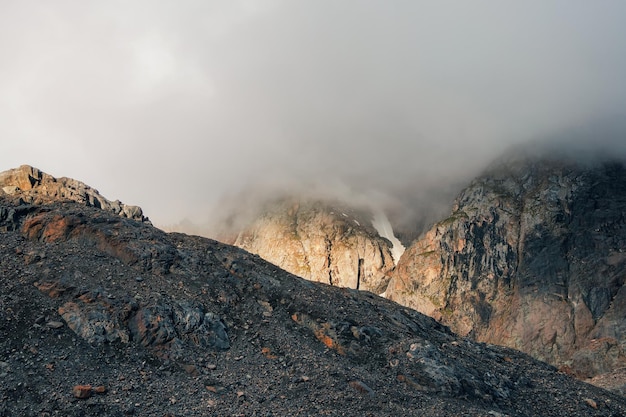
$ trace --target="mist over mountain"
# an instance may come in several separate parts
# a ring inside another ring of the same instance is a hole
[[[335,201],[344,203],[355,209],[365,210],[371,213],[382,210],[392,223],[395,233],[407,246],[434,224],[449,215],[453,201],[475,178],[488,172],[498,166],[523,165],[532,160],[556,161],[562,160],[585,165],[592,165],[605,161],[626,161],[626,119],[615,117],[603,117],[593,122],[567,129],[563,129],[541,138],[512,145],[487,160],[479,159],[481,165],[468,169],[469,163],[456,172],[457,167],[450,161],[443,160],[442,165],[450,171],[438,177],[432,175],[401,177],[394,183],[364,177],[348,183],[336,178],[324,181],[320,179],[284,178],[279,181],[265,181],[261,179],[245,187],[224,195],[209,211],[209,220],[193,222],[189,220],[169,225],[168,229],[209,236],[232,243],[235,236],[253,222],[277,201],[294,197],[306,200]],[[402,171],[403,167],[397,167],[396,172]],[[484,155],[490,155],[490,150],[486,150]]]
[[[626,84],[621,81],[626,70],[626,35],[621,17],[626,14],[624,2],[553,1],[512,5],[493,1],[437,3],[419,2],[303,1],[236,1],[132,2],[40,2],[33,6],[14,1],[0,4],[0,77],[3,150],[0,154],[0,165],[7,169],[27,162],[45,171],[97,184],[101,192],[144,207],[156,225],[172,225],[186,218],[201,225],[212,220],[211,209],[225,197],[266,183],[277,190],[316,183],[332,188],[336,184],[364,195],[383,194],[388,205],[426,205],[451,188],[457,190],[509,146],[583,128],[604,117],[624,118]],[[158,184],[163,193],[145,184]]]

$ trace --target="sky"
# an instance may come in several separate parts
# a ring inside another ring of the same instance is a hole
[[[7,0],[0,2],[0,171],[28,163],[56,177],[67,176],[86,182],[109,199],[140,205],[156,225],[170,225],[186,219],[203,222],[221,200],[247,189],[325,186],[345,190],[371,190],[379,195],[441,189],[470,177],[509,147],[529,141],[541,141],[579,131],[592,143],[599,143],[597,130],[586,128],[601,121],[626,120],[626,2],[619,0],[466,1],[372,0],[283,0],[171,1]],[[609,145],[624,154],[626,139]]]

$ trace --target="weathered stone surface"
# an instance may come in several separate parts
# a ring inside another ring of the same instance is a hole
[[[169,272],[170,268],[176,263],[178,254],[176,248],[160,239],[140,239],[146,236],[146,230],[129,227],[124,229],[124,233],[118,234],[115,230],[130,220],[119,218],[112,220],[103,213],[93,214],[89,219],[79,213],[69,210],[62,214],[56,214],[45,211],[41,211],[21,223],[21,232],[29,238],[51,243],[62,241],[81,241],[82,243],[96,246],[101,250],[119,258],[129,265],[136,265],[141,267],[143,271],[163,274]],[[22,215],[27,215],[30,211],[24,210]]]
[[[144,222],[149,222],[148,218],[143,216],[142,208],[135,206],[123,204],[119,200],[111,201],[100,195],[98,191],[79,181],[67,177],[56,178],[29,165],[23,165],[18,168],[5,171],[0,173],[0,187],[5,194],[22,198],[24,202],[31,204],[38,204],[48,201],[70,200],[112,212],[121,216]]]
[[[126,343],[133,341],[149,348],[168,348],[183,342],[188,342],[200,347],[217,350],[225,350],[231,347],[226,326],[216,314],[206,311],[200,303],[188,301],[176,302],[163,300],[157,304],[143,306],[130,299],[120,300],[103,297],[103,294],[87,292],[80,295],[76,294],[73,301],[69,301],[59,307],[58,312],[72,330],[92,345],[117,342]],[[46,292],[47,288],[52,286],[37,284],[38,289]],[[48,327],[57,328],[64,325],[60,322],[50,322],[60,324]],[[58,297],[57,292],[47,292],[48,295]]]
[[[225,350],[229,348],[230,344],[226,327],[219,317],[213,313],[205,312],[203,307],[199,304],[187,302],[175,303],[171,306],[163,303],[142,308],[129,320],[129,327],[133,339],[147,347],[167,344],[175,340],[184,340],[189,341],[201,347],[219,350]]]
[[[388,280],[387,273],[395,266],[391,253],[391,244],[388,240],[381,238],[371,224],[372,220],[371,214],[358,212],[338,204],[317,200],[289,198],[268,205],[267,209],[237,236],[234,245],[256,254],[288,271],[306,279],[332,285],[381,293],[385,290]]]
[[[386,294],[393,300],[427,314],[448,325],[455,331],[482,341],[513,347],[556,365],[571,367],[575,374],[589,377],[626,364],[623,347],[626,343],[626,290],[623,286],[626,274],[626,170],[621,163],[583,164],[568,160],[545,160],[512,161],[491,170],[476,180],[460,194],[450,217],[438,223],[406,251],[393,275]],[[610,349],[598,353],[591,345],[601,338],[611,338],[616,341]]]
[[[114,342],[118,341],[124,343],[129,343],[129,333],[123,324],[125,318],[123,316],[137,307],[114,305],[101,299],[96,302],[90,303],[85,303],[80,300],[73,302],[67,302],[58,308],[58,312],[68,325],[73,331],[91,344],[99,344],[107,342]]]

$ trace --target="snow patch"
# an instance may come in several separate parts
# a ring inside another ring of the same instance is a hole
[[[373,227],[377,230],[380,236],[387,239],[392,243],[391,253],[395,264],[397,264],[401,256],[404,252],[405,248],[399,240],[395,236],[391,225],[387,217],[382,210],[374,211],[374,216],[372,222]]]

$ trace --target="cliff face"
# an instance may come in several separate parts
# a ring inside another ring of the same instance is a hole
[[[395,271],[387,291],[389,298],[438,319],[462,335],[470,335],[478,340],[513,347],[587,378],[610,371],[625,364],[624,347],[626,343],[626,287],[626,169],[620,163],[582,164],[569,161],[527,160],[514,162],[495,168],[476,180],[459,195],[450,217],[438,223],[406,251]]]
[[[393,246],[389,240],[380,237],[372,225],[372,219],[370,213],[363,213],[340,205],[319,201],[296,199],[286,199],[274,203],[237,236],[234,245],[256,254],[290,272],[306,279],[336,286],[366,290],[378,293],[384,292],[389,278],[385,275],[395,266],[391,251]]]

